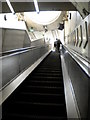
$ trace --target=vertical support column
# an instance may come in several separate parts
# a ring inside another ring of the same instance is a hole
[[[89,21],[88,28],[88,56],[90,59],[90,14],[88,17],[88,23]],[[88,120],[90,119],[90,79],[88,83],[89,86],[87,87],[89,87],[88,92],[88,102],[89,100],[88,107]],[[88,6],[88,11],[90,11],[90,0]],[[88,71],[90,72],[89,69]]]
[[[66,43],[65,38],[65,20],[64,23],[64,45]]]
[[[0,57],[0,89],[2,88],[2,59]],[[0,54],[2,53],[2,29],[0,29]],[[0,120],[1,120],[2,116],[2,108],[1,104],[0,105]],[[0,13],[2,13],[2,2],[0,2]],[[1,103],[2,99],[2,92],[0,90],[0,103]],[[2,55],[0,55],[0,56],[1,56]]]

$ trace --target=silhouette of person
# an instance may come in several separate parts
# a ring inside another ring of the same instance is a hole
[[[62,44],[60,40],[59,39],[55,39],[57,40],[57,50],[59,53],[60,45],[61,44]]]

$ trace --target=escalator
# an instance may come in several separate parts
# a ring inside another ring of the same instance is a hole
[[[59,55],[59,53],[55,52],[51,52],[41,63],[26,79],[12,94],[2,105],[2,120],[18,119],[31,120],[29,119],[36,120],[67,120],[66,106],[65,102],[64,89],[62,72],[61,67],[61,63]]]

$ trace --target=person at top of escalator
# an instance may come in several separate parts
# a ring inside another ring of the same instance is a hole
[[[62,44],[60,40],[56,38],[55,47],[56,47],[56,51],[58,51],[59,53],[60,48],[60,44]]]

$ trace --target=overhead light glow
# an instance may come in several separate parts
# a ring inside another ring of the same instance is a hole
[[[37,13],[39,13],[39,9],[37,0],[32,0],[34,1],[34,5]]]
[[[35,12],[25,12],[24,15],[34,22],[38,24],[45,25],[47,25],[52,23],[56,21],[59,17],[61,13],[61,11],[40,11],[40,13],[38,14]]]
[[[15,13],[13,8],[9,0],[6,0],[7,3],[10,9],[13,14]]]

